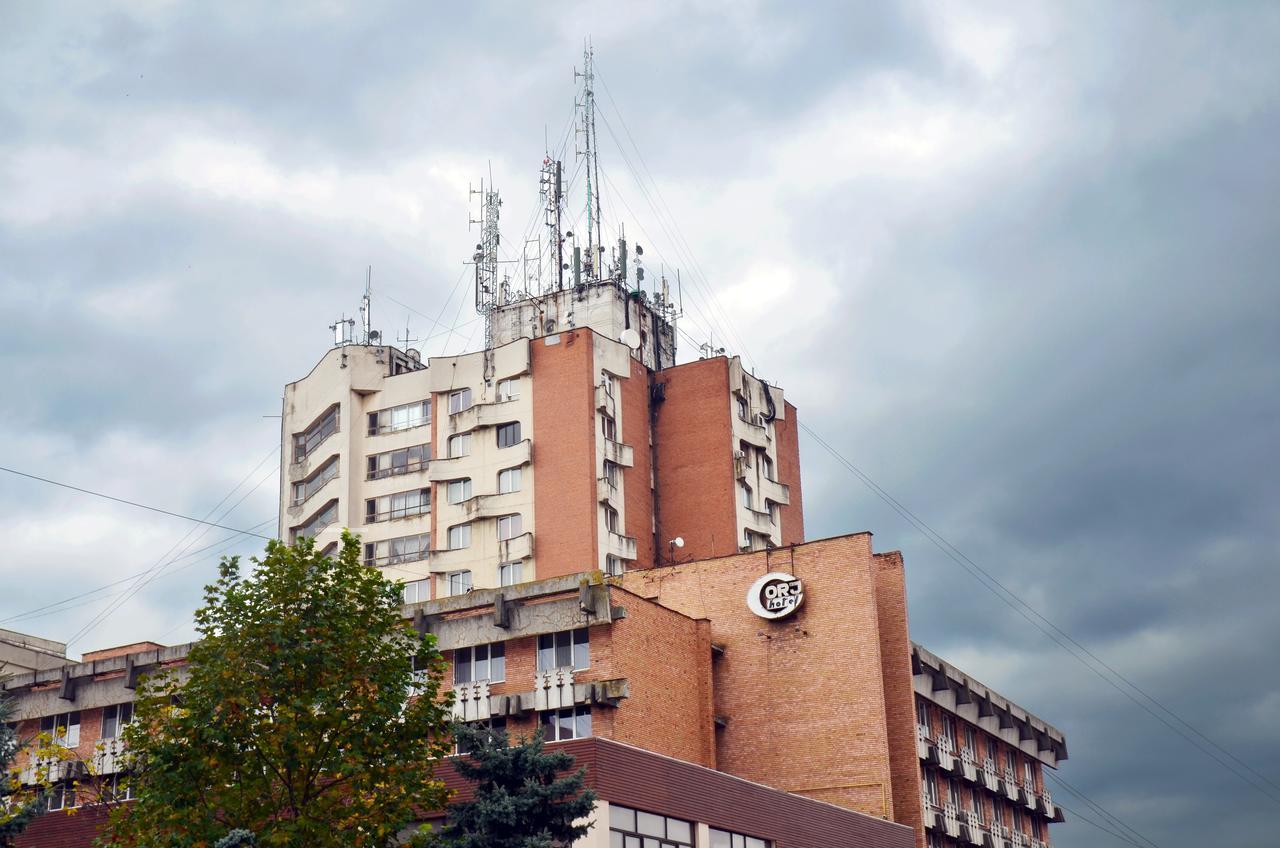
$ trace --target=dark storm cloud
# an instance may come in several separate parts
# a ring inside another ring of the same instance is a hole
[[[763,374],[780,381],[806,421],[993,575],[1202,730],[1278,781],[1280,688],[1268,675],[1280,637],[1278,556],[1280,296],[1275,198],[1280,195],[1280,9],[1265,4],[940,6],[909,4],[483,6],[151,4],[73,12],[11,4],[0,17],[0,290],[6,327],[0,358],[11,401],[0,408],[3,462],[201,516],[242,478],[238,498],[274,461],[249,474],[277,438],[280,386],[307,373],[328,342],[327,324],[354,308],[367,263],[374,266],[375,312],[385,331],[423,336],[466,321],[467,186],[492,168],[504,192],[504,237],[513,245],[532,209],[545,131],[553,145],[568,118],[583,36],[593,35],[600,61],[608,213],[630,206],[655,258],[684,268],[692,336],[715,332],[690,268],[637,190],[615,142],[633,139]],[[804,468],[810,537],[867,529],[906,555],[914,636],[1066,731],[1072,755],[1062,774],[1162,846],[1271,844],[1275,810],[1263,799],[1087,671],[981,587],[805,439]],[[187,529],[183,524],[5,478],[2,618],[152,566]],[[212,559],[151,585],[73,650],[145,638],[183,639]],[[6,626],[67,639],[102,602]],[[244,527],[275,513],[272,479],[226,519]],[[1053,831],[1061,846],[1120,844],[1076,820]],[[460,351],[477,329],[474,322],[426,344],[429,353]]]

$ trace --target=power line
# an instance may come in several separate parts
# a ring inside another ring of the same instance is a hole
[[[1058,784],[1083,801],[1093,810],[1097,812],[1106,821],[1155,848],[1159,848],[1155,842],[1134,829],[1089,797],[1082,791],[1077,789],[1056,774],[1045,772],[1046,776],[1051,778]]]
[[[193,522],[267,540],[274,538],[272,537],[228,526],[153,506],[65,483],[0,465],[0,470],[12,474],[85,494]]]
[[[1100,823],[1084,815],[1078,811],[1059,803],[1055,799],[1055,805],[1061,807],[1075,819],[1076,818],[1102,831],[1111,835],[1125,843],[1136,848],[1145,848],[1145,846],[1126,835]]]

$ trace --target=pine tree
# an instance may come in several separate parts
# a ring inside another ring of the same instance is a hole
[[[12,717],[13,704],[10,699],[0,694],[0,846],[11,846],[14,839],[37,813],[43,800],[43,794],[22,790],[16,774],[15,761],[20,746],[15,731],[9,724]]]
[[[470,751],[470,757],[455,760],[459,775],[476,785],[473,801],[451,804],[440,842],[444,848],[548,848],[569,844],[587,833],[590,826],[574,824],[591,813],[596,799],[595,792],[584,788],[585,769],[568,774],[575,760],[566,751],[546,752],[542,733],[511,747],[505,733],[463,726],[454,729],[459,746]]]

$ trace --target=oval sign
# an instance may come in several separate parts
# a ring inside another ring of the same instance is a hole
[[[750,610],[758,616],[767,619],[779,619],[794,613],[803,602],[803,588],[801,580],[790,574],[779,572],[772,572],[764,575],[753,583],[747,594],[747,603]]]

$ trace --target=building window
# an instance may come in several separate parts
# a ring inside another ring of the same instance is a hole
[[[430,599],[430,579],[421,579],[403,583],[403,603],[408,604],[419,603]]]
[[[500,517],[497,523],[497,536],[499,541],[508,541],[522,534],[522,518],[521,514],[513,514]]]
[[[1043,841],[1044,836],[1043,831],[1043,826],[1039,818],[1032,816],[1031,821],[1032,837],[1037,841]]]
[[[442,575],[443,589],[443,596],[453,596],[470,592],[473,586],[471,570],[463,570]]]
[[[691,822],[636,810],[611,803],[609,807],[610,848],[643,848],[661,845],[665,848],[691,848],[694,844],[694,828]],[[718,831],[712,831],[712,847],[718,848],[715,835]],[[752,842],[753,848],[768,845],[757,840],[758,846]],[[722,844],[727,847],[732,843],[726,841]],[[731,844],[741,846],[742,842]]]
[[[112,774],[104,790],[106,794],[105,800],[109,802],[117,802],[133,800],[135,797],[131,778],[127,774]]]
[[[456,649],[453,653],[454,685],[478,681],[501,682],[505,680],[505,646],[503,642]]]
[[[606,440],[616,442],[617,440],[617,427],[615,419],[611,416],[607,415],[601,415],[602,427],[602,434]]]
[[[961,784],[958,779],[952,778],[948,782],[948,802],[953,805],[958,810],[963,807]]]
[[[749,406],[748,401],[743,396],[737,396],[736,398],[738,417],[743,421],[750,421]]]
[[[605,564],[604,573],[610,576],[617,576],[622,575],[625,571],[625,561],[619,557],[608,553],[605,558]]]
[[[604,508],[605,523],[607,530],[613,533],[620,533],[619,526],[619,514],[617,510],[611,506],[606,505]]]
[[[448,549],[453,550],[468,548],[471,543],[471,524],[461,524],[448,528]]]
[[[521,467],[514,467],[500,471],[498,477],[498,490],[499,494],[505,494],[520,491],[522,482],[521,477]]]
[[[428,514],[431,506],[431,489],[421,488],[366,500],[366,524]]]
[[[324,486],[329,481],[337,477],[339,468],[339,459],[335,456],[325,463],[305,480],[293,484],[292,506],[297,506],[302,504]]]
[[[450,458],[456,458],[470,455],[471,451],[471,433],[464,433],[450,437],[448,441],[448,454]]]
[[[1015,832],[1022,833],[1024,830],[1024,818],[1022,810],[1020,806],[1014,805],[1012,809],[1012,827]]]
[[[391,451],[367,456],[367,479],[373,480],[421,470],[426,467],[431,457],[431,444],[422,444]]]
[[[80,715],[79,711],[46,716],[41,719],[41,732],[48,735],[52,744],[73,749],[79,745],[80,737]]]
[[[964,728],[965,734],[964,747],[976,760],[977,754],[976,736],[972,727],[966,725]]]
[[[469,409],[473,404],[471,388],[464,388],[450,393],[448,399],[449,413],[454,414]]]
[[[520,385],[518,379],[512,378],[498,381],[496,392],[496,398],[498,402],[505,402],[519,399],[520,395]]]
[[[617,463],[610,460],[604,460],[603,466],[604,472],[604,478],[612,489],[616,490],[618,486],[619,472],[620,467]]]
[[[497,427],[497,447],[502,448],[509,447],[514,445],[521,441],[521,430],[519,422],[511,422],[502,424]]]
[[[770,842],[763,839],[711,828],[709,848],[770,848]]]
[[[591,710],[589,706],[578,706],[578,707],[547,711],[541,714],[540,722],[546,741],[563,741],[591,736]]]
[[[77,807],[75,788],[71,783],[60,783],[49,790],[47,808],[50,812]]]
[[[764,478],[771,481],[776,481],[774,474],[774,464],[772,460],[763,449],[760,449],[759,456],[760,465]]]
[[[956,736],[954,718],[949,714],[943,713],[941,719],[941,737],[947,741],[954,750],[954,741]]]
[[[982,797],[979,789],[975,787],[971,788],[970,795],[969,809],[975,814],[978,824],[981,825],[984,821]]]
[[[431,424],[430,401],[424,400],[368,413],[368,435],[372,436],[384,433],[400,431]]]
[[[1006,748],[1006,763],[1007,769],[1016,775],[1017,767],[1017,757],[1013,749],[1014,748]]]
[[[939,806],[939,796],[936,776],[932,769],[922,768],[922,776],[924,784],[925,795],[931,805],[935,807]]]
[[[1032,761],[1028,758],[1023,760],[1024,774],[1024,782],[1033,787],[1035,784],[1034,767]]]
[[[467,722],[470,727],[479,727],[489,730],[492,734],[505,736],[507,729],[506,717],[492,717],[487,720],[474,722]],[[471,749],[460,742],[455,747],[458,754],[463,755],[471,753]]]
[[[377,542],[365,543],[365,564],[372,566],[384,566],[427,559],[430,547],[430,533],[395,538]]]
[[[313,516],[307,523],[293,529],[290,541],[295,542],[302,537],[314,537],[337,520],[338,508],[338,502],[335,498]]]
[[[522,563],[517,562],[507,562],[499,564],[499,578],[500,586],[511,586],[516,584],[522,582]]]
[[[125,726],[132,722],[134,713],[134,704],[130,702],[106,707],[103,711],[101,738],[106,739],[113,739],[118,737]]]
[[[739,482],[739,492],[741,505],[749,510],[753,509],[753,500],[751,487],[745,483]]]
[[[573,630],[539,635],[537,666],[539,672],[568,667],[577,670],[589,669],[589,640],[587,628],[578,628]]]
[[[930,718],[928,705],[923,698],[916,697],[916,714],[918,725],[926,729],[926,735],[931,735]]]
[[[472,497],[472,482],[470,478],[464,478],[459,480],[449,481],[447,485],[447,496],[449,504],[460,504]]]
[[[326,410],[305,432],[294,434],[293,439],[294,461],[299,462],[305,459],[313,453],[324,440],[337,431],[339,406],[335,404]]]

